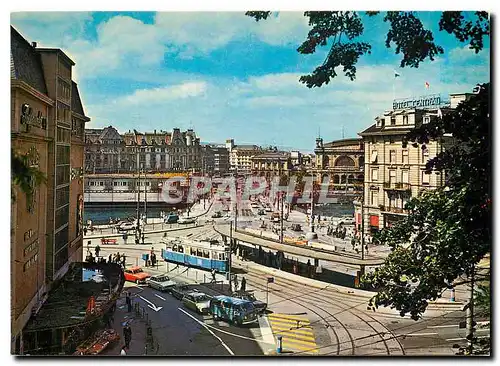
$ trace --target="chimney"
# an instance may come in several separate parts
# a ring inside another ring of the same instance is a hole
[[[32,42],[32,47],[35,48],[37,47],[37,42]]]

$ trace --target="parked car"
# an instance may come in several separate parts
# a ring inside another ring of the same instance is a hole
[[[201,292],[196,292],[193,291],[186,293],[182,299],[183,305],[192,310],[201,314],[208,314],[210,307],[210,303],[211,297]]]
[[[156,289],[160,291],[168,291],[168,290],[176,285],[176,282],[172,281],[166,274],[162,274],[162,275],[153,276],[146,280],[149,287]]]
[[[121,226],[118,227],[118,231],[124,231],[135,230],[136,228],[136,223],[129,222],[125,222],[119,225]]]
[[[222,213],[219,211],[218,211],[212,215],[212,218],[220,218],[222,217]]]
[[[189,288],[188,285],[184,284],[178,284],[170,288],[170,292],[176,299],[181,300],[186,292],[189,292]],[[198,291],[194,289],[190,291],[196,291],[194,292]]]
[[[179,217],[178,215],[174,213],[170,213],[164,218],[164,222],[167,223],[177,223],[179,219]]]
[[[291,226],[291,230],[296,231],[302,231],[301,225],[299,224],[292,224]]]
[[[246,293],[232,293],[231,297],[240,299],[250,301],[258,312],[260,313],[265,311],[267,307],[267,303],[266,303],[255,298],[253,294],[245,292]]]
[[[194,218],[186,217],[180,217],[177,222],[179,224],[191,224],[195,223],[196,220]]]
[[[135,267],[130,267],[125,269],[124,272],[125,280],[127,281],[134,282],[138,284],[141,283],[145,283],[147,279],[151,277],[151,275],[143,271],[141,267],[137,266],[133,266]]]

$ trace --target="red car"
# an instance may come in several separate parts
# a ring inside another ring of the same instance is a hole
[[[147,278],[151,278],[151,275],[143,271],[141,267],[137,266],[133,266],[135,267],[130,267],[124,270],[124,274],[126,282],[127,281],[134,282],[138,284],[141,283],[145,283]]]

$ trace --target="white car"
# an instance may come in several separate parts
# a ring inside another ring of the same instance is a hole
[[[153,276],[147,279],[146,282],[149,286],[150,287],[156,289],[160,291],[166,291],[176,285],[176,282],[172,281],[166,274],[162,274],[162,275]]]
[[[134,223],[123,223],[118,227],[119,231],[123,231],[134,230],[136,228],[136,224]]]
[[[185,217],[180,217],[177,222],[179,224],[191,224],[196,222],[195,218]]]

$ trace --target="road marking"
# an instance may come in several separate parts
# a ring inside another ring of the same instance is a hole
[[[438,335],[438,333],[413,333],[411,334],[407,334],[404,336],[425,336],[434,335]]]
[[[460,326],[457,324],[453,325],[447,325],[431,326],[426,327],[428,328],[454,328]]]
[[[201,325],[211,333],[214,337],[220,341],[220,342],[224,347],[230,354],[230,355],[234,356],[234,352],[224,343],[220,337],[219,337],[209,329],[208,325],[207,325],[203,322],[199,320],[184,310],[180,308],[178,308],[178,309],[190,317]]]
[[[282,337],[283,347],[288,350],[313,353],[318,353],[319,349],[316,343],[315,338],[309,319],[302,316],[284,314],[274,313],[267,316],[274,335]]]
[[[144,301],[148,303],[148,307],[149,307],[155,311],[156,312],[157,312],[162,309],[162,307],[158,307],[150,301],[143,297],[139,295],[137,296],[139,297],[144,300]]]
[[[455,341],[466,340],[466,338],[454,338],[450,339],[446,339],[446,341]],[[482,337],[477,337],[478,339],[489,338],[489,336],[480,336]]]
[[[166,299],[157,294],[155,294],[155,296],[163,300],[164,301],[166,301]]]

